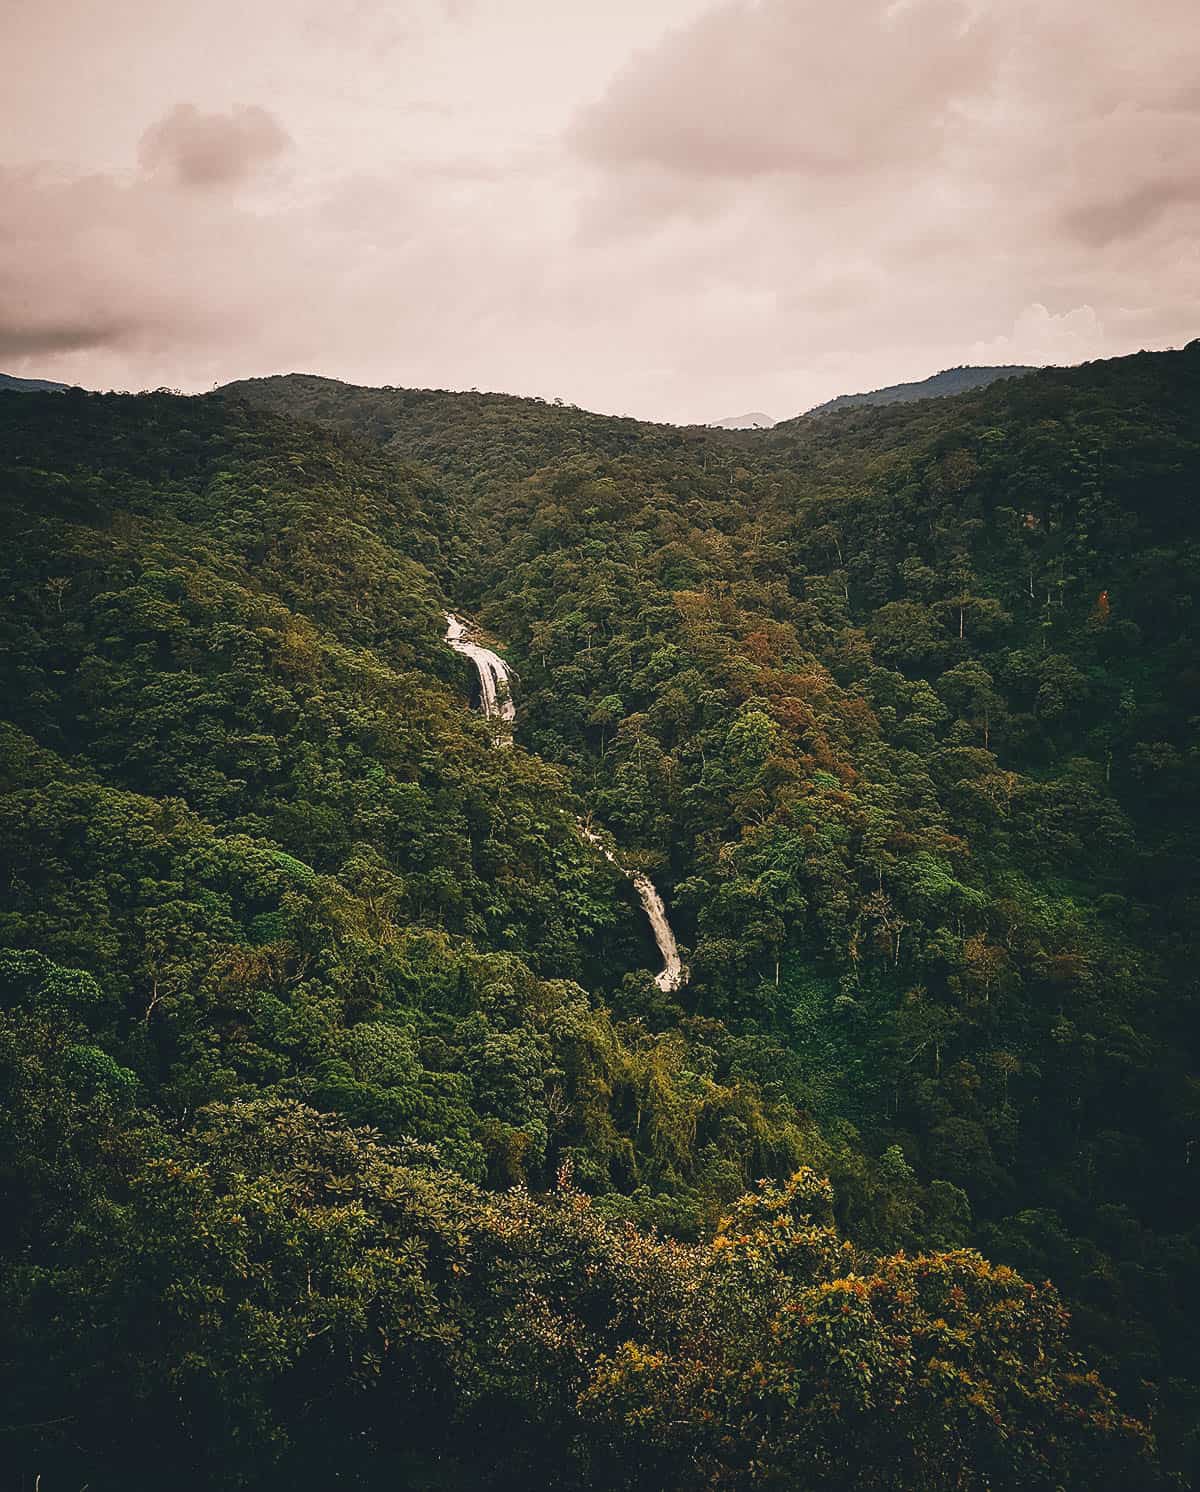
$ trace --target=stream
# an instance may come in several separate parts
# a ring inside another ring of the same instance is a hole
[[[471,659],[478,673],[483,713],[489,720],[498,720],[510,727],[515,723],[516,712],[511,693],[511,669],[498,655],[475,640],[475,629],[456,614],[447,611],[444,641],[458,653]],[[654,979],[661,991],[669,993],[679,990],[687,978],[661,896],[649,878],[641,872],[623,866],[595,829],[581,822],[578,827],[582,837],[601,852],[630,881],[637,893],[650,924],[664,967]],[[497,744],[512,747],[511,730],[496,733]]]

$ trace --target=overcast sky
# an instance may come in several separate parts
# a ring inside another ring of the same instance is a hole
[[[103,387],[201,389],[238,377],[299,369],[367,383],[508,390],[657,419],[700,421],[759,409],[781,419],[835,394],[913,378],[962,362],[1068,362],[1184,343],[1200,333],[1200,0],[425,0],[0,0],[5,79],[0,95],[0,370]]]

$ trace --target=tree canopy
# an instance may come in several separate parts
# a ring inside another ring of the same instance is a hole
[[[312,378],[261,380],[206,397],[1,394],[0,1032],[4,1429],[10,1462],[28,1487],[313,1486],[688,1488],[1137,1488],[1191,1475],[1200,1390],[1196,967],[1200,348],[1003,381],[951,399],[843,411],[758,432],[673,429],[497,396],[361,389]],[[518,679],[515,749],[499,751],[471,701],[469,664],[441,642],[447,605],[473,615]],[[677,993],[657,988],[654,944],[630,883],[577,828],[593,821],[662,892],[691,977]]]

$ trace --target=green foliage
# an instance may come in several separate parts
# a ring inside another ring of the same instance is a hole
[[[1154,1484],[1151,1421],[1170,1469],[1187,1471],[1200,1369],[1200,1243],[1194,1197],[1200,677],[1195,668],[1199,371],[1195,349],[1007,381],[948,401],[845,411],[755,434],[650,427],[535,401],[266,379],[213,398],[3,395],[0,794],[0,1066],[6,1396],[18,1475],[95,1486],[377,1485],[380,1467],[414,1487],[1134,1487]],[[442,633],[445,602],[472,608],[517,668],[520,692],[515,749],[495,750]],[[650,981],[655,952],[629,885],[576,830],[591,813],[663,892],[692,977],[676,996]],[[1126,1408],[1075,1355],[1082,1346]]]
[[[37,1353],[37,1369],[12,1387],[16,1457],[58,1479],[99,1472],[100,1486],[377,1485],[380,1465],[414,1485],[436,1464],[438,1485],[640,1488],[793,1486],[894,1486],[951,1487],[1050,1487],[1086,1473],[1088,1486],[1134,1488],[1157,1485],[1144,1430],[1118,1413],[1108,1392],[1071,1355],[1057,1298],[968,1253],[864,1261],[834,1230],[830,1186],[808,1171],[742,1198],[709,1245],[679,1245],[606,1220],[581,1193],[566,1189],[536,1201],[521,1189],[491,1196],[436,1168],[421,1147],[392,1145],[294,1104],[262,1101],[208,1107],[182,1135],[149,1128],[98,1144],[120,1201],[74,1192],[71,1232],[49,1264],[10,1290],[11,1334]]]

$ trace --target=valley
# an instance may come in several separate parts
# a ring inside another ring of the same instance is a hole
[[[862,407],[749,431],[656,425],[504,396],[361,388],[306,376],[241,383],[207,396],[0,393],[4,488],[0,948],[5,1386],[15,1464],[60,1486],[372,1486],[382,1465],[412,1486],[712,1487],[1167,1488],[1189,1474],[1196,1451],[1200,1245],[1191,1162],[1196,1126],[1197,640],[1200,345],[1038,373],[935,400]]]

